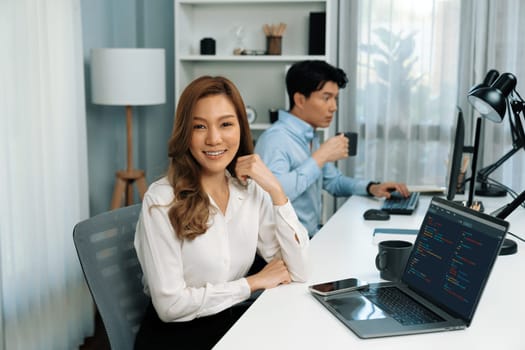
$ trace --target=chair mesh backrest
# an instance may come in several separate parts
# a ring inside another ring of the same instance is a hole
[[[146,308],[150,299],[144,294],[141,279],[142,273],[133,244],[136,224],[141,210],[141,204],[131,206],[107,212],[78,223],[74,228],[73,237],[84,275],[107,332],[111,348],[115,350],[128,349],[133,349],[134,340]]]

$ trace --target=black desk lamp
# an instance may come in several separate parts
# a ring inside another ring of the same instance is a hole
[[[495,69],[491,69],[486,75],[482,83],[479,84],[474,86],[469,90],[468,95],[472,93],[476,90],[480,88],[490,87],[495,81],[498,77],[499,76],[499,72]]]
[[[493,164],[482,169],[477,173],[477,178],[481,185],[480,191],[476,191],[476,194],[490,196],[502,196],[506,195],[506,191],[495,191],[490,188],[487,180],[489,175],[521,148],[525,147],[525,135],[519,114],[525,110],[525,103],[517,91],[515,91],[516,83],[516,77],[510,73],[505,73],[500,76],[489,86],[483,86],[472,88],[468,94],[468,100],[482,116],[494,122],[500,123],[504,118],[508,104],[510,107],[509,120],[513,144],[513,148],[497,161]],[[515,199],[509,204],[502,208],[495,216],[504,219],[514,210],[525,201],[525,190]],[[517,252],[517,245],[515,241],[506,238],[499,255],[509,255]],[[489,71],[485,80],[493,80],[496,75],[497,71]],[[516,96],[512,95],[513,90]]]
[[[515,90],[516,84],[516,77],[510,73],[505,73],[500,76],[490,85],[488,83],[497,77],[497,71],[491,70],[487,75],[483,83],[471,89],[468,94],[468,100],[479,113],[485,118],[497,123],[499,123],[503,121],[508,105],[510,106],[509,121],[513,146],[511,150],[504,155],[496,162],[479,170],[477,174],[477,180],[481,186],[476,190],[476,194],[482,196],[506,196],[506,190],[493,186],[488,183],[488,177],[493,172],[502,164],[520,149],[525,147],[525,135],[519,114],[525,110],[525,103]]]

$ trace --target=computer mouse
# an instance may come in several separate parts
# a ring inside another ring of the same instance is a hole
[[[364,212],[363,217],[366,220],[389,220],[390,218],[390,214],[384,211],[377,209],[369,209]]]

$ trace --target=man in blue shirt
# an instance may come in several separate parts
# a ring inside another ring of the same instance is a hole
[[[393,182],[382,183],[355,179],[345,176],[336,168],[333,162],[348,157],[348,140],[343,134],[332,137],[321,144],[315,132],[316,128],[325,128],[329,126],[337,109],[337,98],[340,88],[344,88],[348,80],[344,71],[323,61],[302,61],[291,66],[286,76],[286,84],[290,102],[290,111],[280,110],[277,121],[258,138],[255,150],[280,181],[300,220],[308,231],[311,238],[317,232],[321,221],[321,193],[323,188],[334,196],[367,195],[390,198],[390,192],[397,191],[406,196],[410,195],[405,184]]]

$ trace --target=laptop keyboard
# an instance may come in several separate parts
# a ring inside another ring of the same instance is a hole
[[[402,214],[409,215],[413,213],[417,206],[419,201],[420,192],[411,192],[409,197],[406,198],[399,195],[395,195],[394,191],[390,199],[386,199],[383,203],[381,210],[385,211],[392,214]]]
[[[372,289],[361,291],[362,296],[363,295],[389,315],[403,325],[413,325],[438,322],[445,321],[441,317],[423,306],[407,295],[395,287],[383,287],[385,288]]]

